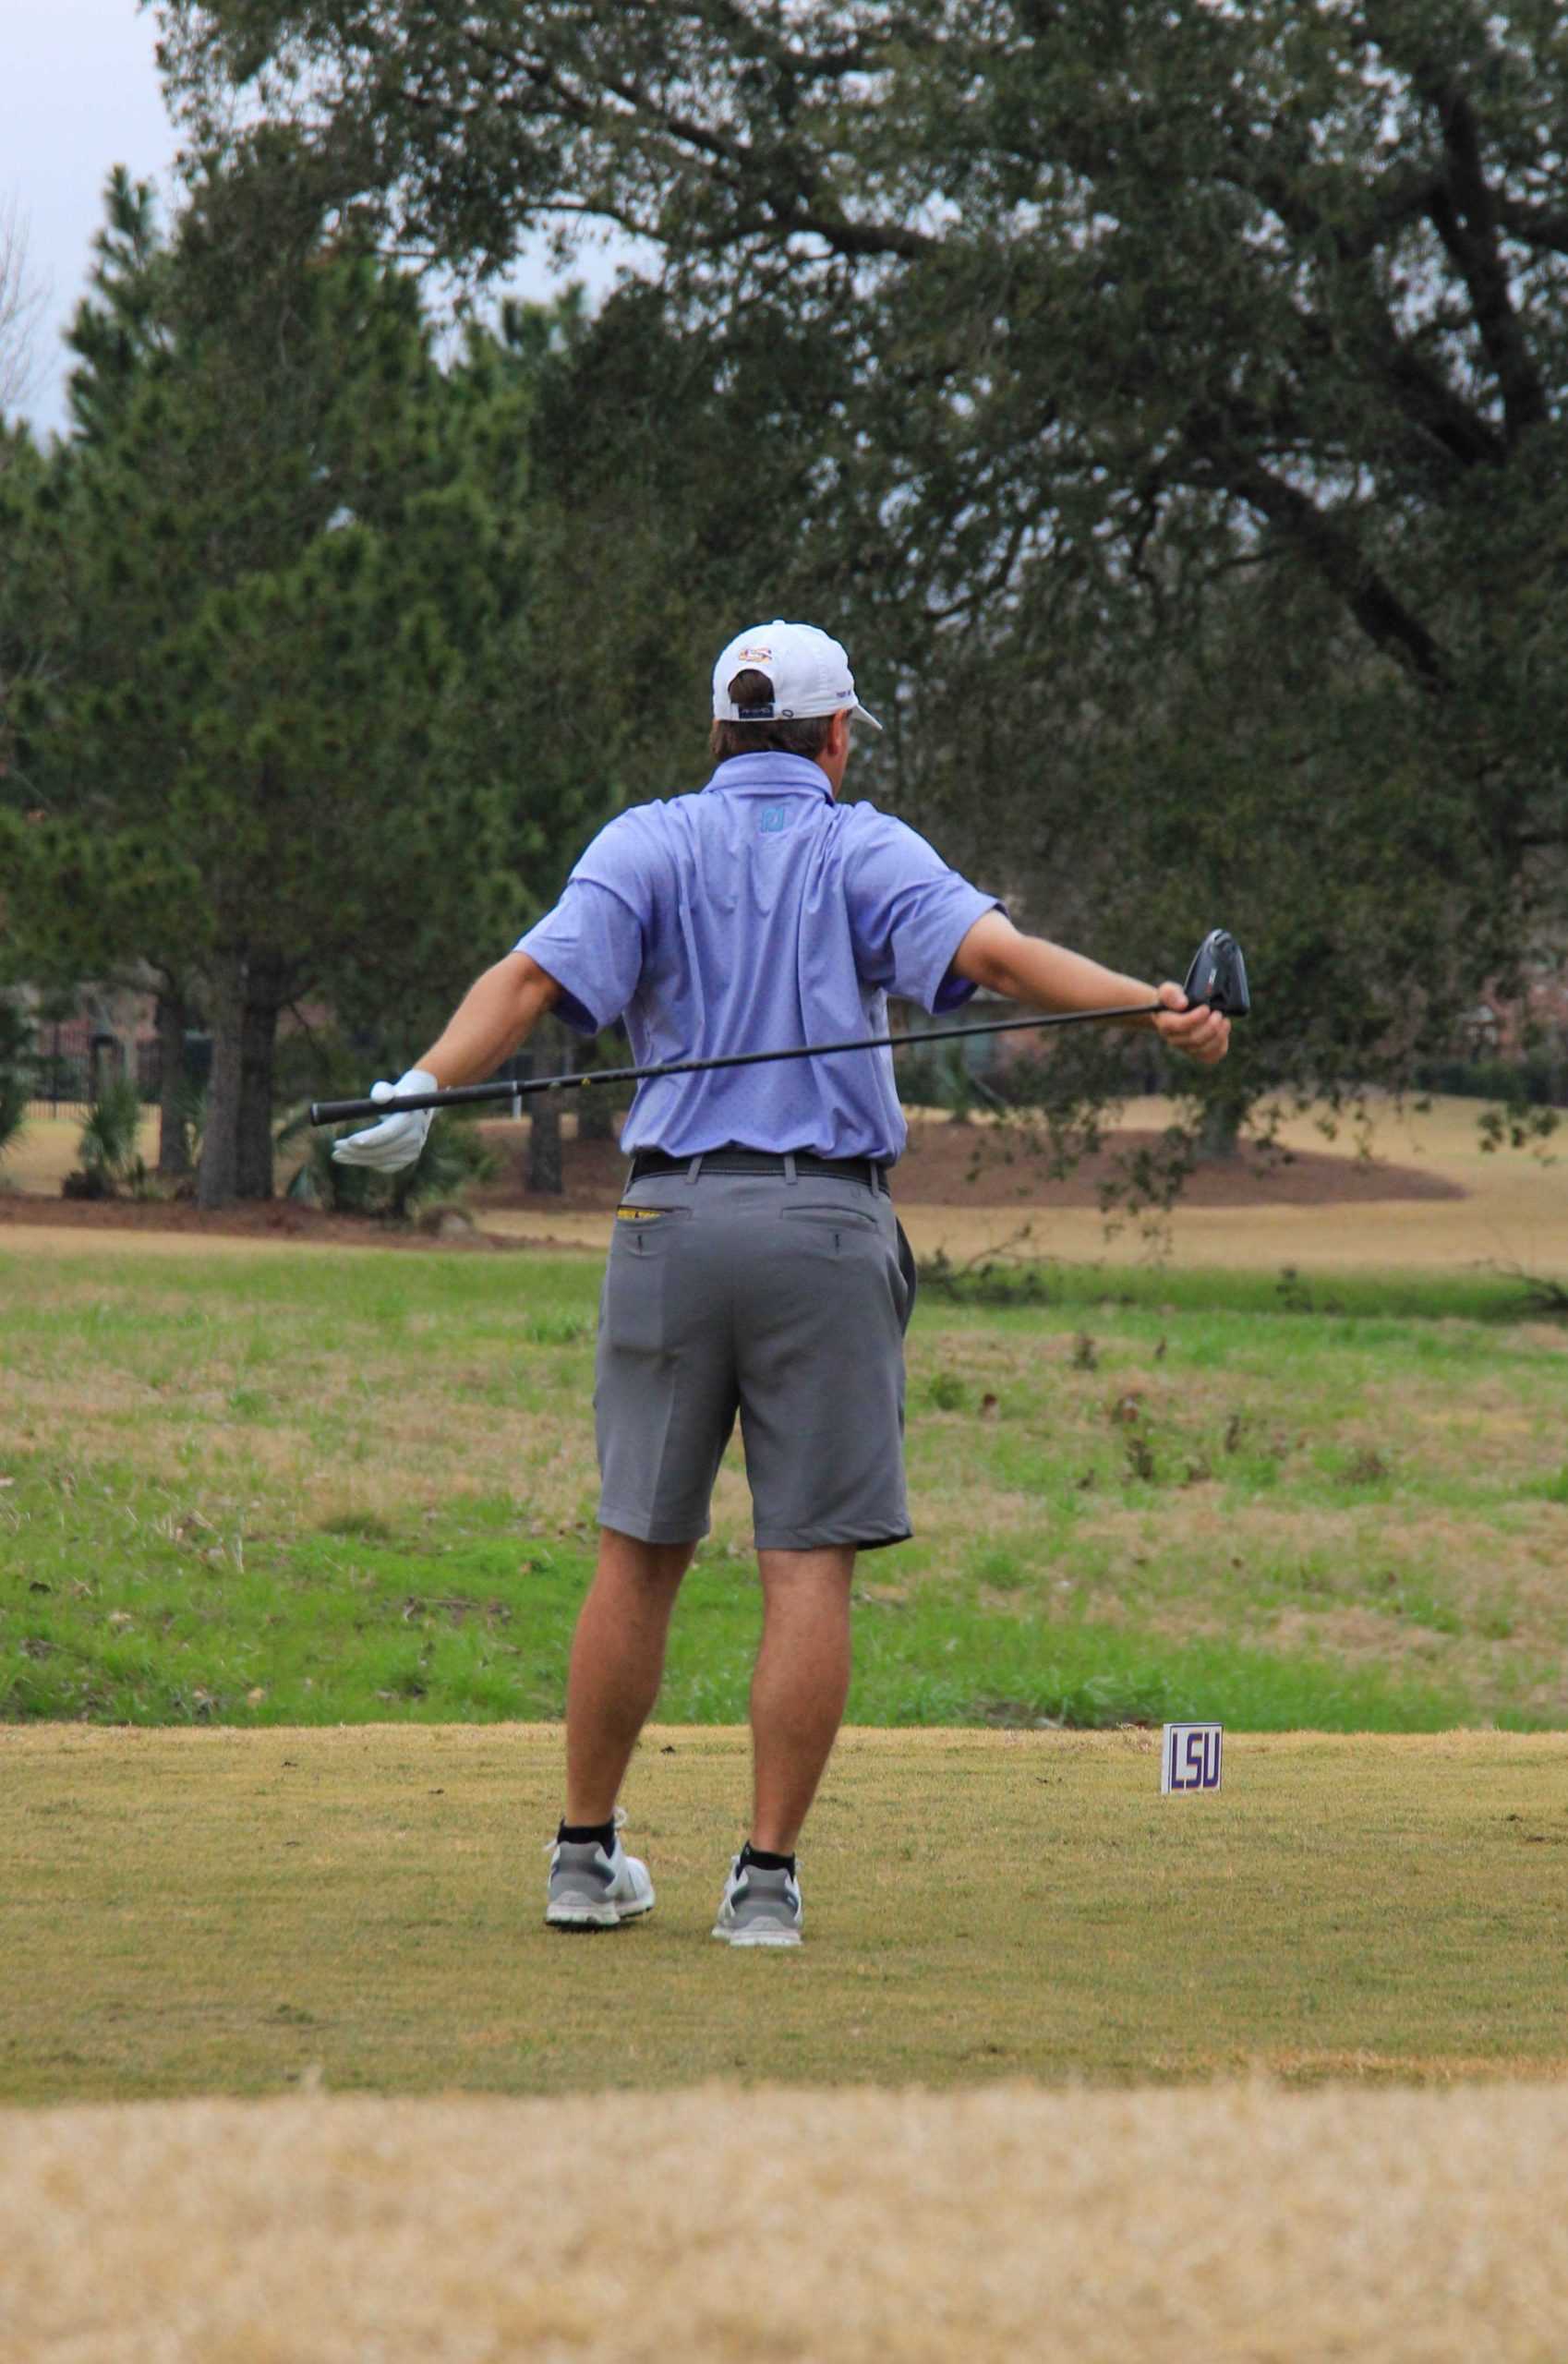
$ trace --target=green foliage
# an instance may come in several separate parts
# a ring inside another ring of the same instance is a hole
[[[1562,1106],[1568,1104],[1568,1052],[1557,1055],[1538,1050],[1513,1059],[1495,1056],[1426,1062],[1417,1068],[1412,1081],[1422,1092],[1493,1101],[1512,1106]]]
[[[26,1125],[30,1093],[26,1078],[16,1068],[0,1069],[0,1159],[4,1158],[17,1144]]]
[[[16,1145],[26,1124],[29,1102],[31,1095],[29,1063],[33,1032],[23,1012],[0,995],[0,1161]]]
[[[146,1172],[138,1147],[142,1111],[141,1096],[133,1079],[119,1076],[104,1083],[82,1127],[78,1148],[84,1172],[109,1196],[143,1179]]]

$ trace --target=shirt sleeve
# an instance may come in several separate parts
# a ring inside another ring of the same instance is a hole
[[[578,861],[557,906],[523,936],[514,948],[528,954],[561,988],[555,1013],[581,1033],[594,1034],[619,1019],[634,995],[642,973],[650,897],[647,865],[642,859],[633,814],[622,814],[599,833]]]
[[[999,899],[982,892],[948,866],[924,838],[896,817],[861,807],[868,814],[860,843],[846,869],[849,914],[857,966],[865,981],[935,1013],[959,1006],[974,994],[975,983],[952,973],[953,958],[969,929],[987,911],[999,907]]]

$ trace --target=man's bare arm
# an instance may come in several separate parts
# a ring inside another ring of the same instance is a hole
[[[1152,1027],[1169,1045],[1207,1065],[1224,1058],[1229,1046],[1229,1020],[1205,1007],[1190,1008],[1181,987],[1170,982],[1155,987],[1043,939],[1021,934],[1000,911],[993,910],[978,920],[962,939],[953,962],[959,975],[1030,1007],[1051,1010],[1114,1008],[1125,1004],[1130,1009],[1160,999],[1167,1005],[1158,1015],[1129,1018],[1128,1025]]]
[[[416,1063],[443,1089],[487,1079],[521,1046],[538,1020],[560,998],[561,985],[525,953],[514,950],[476,978],[434,1045]]]

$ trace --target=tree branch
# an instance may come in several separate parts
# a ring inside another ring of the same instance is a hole
[[[780,156],[779,164],[791,163],[797,175],[794,187],[787,185],[745,142],[655,103],[634,80],[606,76],[603,86],[647,129],[723,171],[723,178],[739,201],[752,200],[730,230],[704,242],[714,247],[735,244],[768,226],[775,235],[818,236],[834,253],[862,259],[882,256],[916,259],[935,248],[936,239],[896,223],[857,223],[812,202],[816,178],[798,157]],[[574,123],[586,129],[596,121],[596,108],[569,87],[549,62],[522,60],[520,68],[535,88],[550,95]],[[644,234],[657,240],[657,231],[644,224]]]
[[[1531,247],[1568,256],[1568,211],[1556,212],[1500,195],[1494,199],[1495,216],[1500,227],[1512,236]]]
[[[1438,695],[1451,687],[1452,670],[1445,654],[1425,625],[1405,606],[1348,530],[1299,490],[1233,440],[1224,421],[1212,417],[1190,421],[1186,434],[1189,447],[1202,457],[1220,484],[1286,536],[1345,602],[1364,633],[1403,667],[1425,692]]]
[[[1355,228],[1328,219],[1287,167],[1249,156],[1240,126],[1229,127],[1236,161],[1225,177],[1272,212],[1294,240],[1307,244],[1329,235],[1339,260],[1353,272],[1368,330],[1359,342],[1366,364],[1393,398],[1402,416],[1464,467],[1502,462],[1505,449],[1485,419],[1402,338],[1368,268],[1372,255],[1393,231],[1429,212],[1442,186],[1429,171],[1392,170],[1383,175],[1370,209]],[[1331,353],[1338,339],[1334,328],[1318,314],[1301,316],[1321,356]]]
[[[1511,445],[1531,428],[1542,424],[1549,414],[1546,393],[1512,300],[1507,271],[1498,245],[1496,208],[1482,163],[1478,124],[1469,97],[1446,78],[1429,94],[1441,124],[1448,171],[1445,187],[1434,194],[1429,208],[1430,219],[1464,277],[1471,297],[1477,327],[1502,394],[1508,440]]]

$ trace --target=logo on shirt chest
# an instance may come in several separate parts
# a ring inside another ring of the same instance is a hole
[[[772,835],[783,833],[789,826],[789,814],[787,806],[776,805],[763,808],[758,826],[758,835]]]

